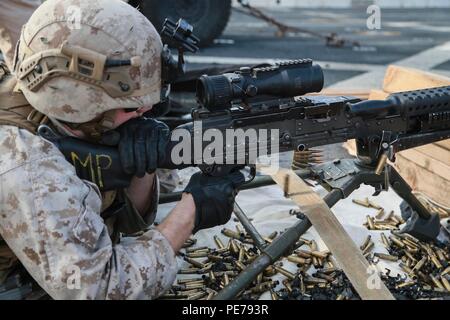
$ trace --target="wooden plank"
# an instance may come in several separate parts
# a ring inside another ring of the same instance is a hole
[[[413,149],[415,150],[446,165],[450,167],[450,152],[446,149],[436,144],[429,144]]]
[[[371,100],[384,100],[391,94],[381,90],[371,90],[370,94],[368,99]]]
[[[435,143],[439,146],[445,149],[450,151],[450,139],[447,140],[438,142]]]
[[[281,169],[272,176],[275,182],[287,192],[292,200],[298,205],[300,209],[308,218],[338,262],[360,296],[364,300],[394,300],[394,298],[377,274],[369,274],[370,266],[367,260],[365,259],[360,250],[355,244],[326,204],[308,185],[291,170]],[[372,288],[368,284],[375,282],[380,286]]]
[[[395,166],[401,175],[409,184],[413,190],[422,192],[437,202],[445,206],[450,206],[450,199],[449,195],[450,185],[450,181],[446,180],[439,176],[434,174],[427,170],[413,163],[408,159],[407,159],[400,154],[398,154],[396,159]]]
[[[450,181],[450,166],[449,166],[418,151],[413,149],[405,150],[400,153],[404,158],[421,167],[427,170],[432,174],[439,176],[446,180]]]
[[[383,91],[390,93],[422,89],[450,85],[450,78],[415,69],[391,65],[387,69],[383,84]]]

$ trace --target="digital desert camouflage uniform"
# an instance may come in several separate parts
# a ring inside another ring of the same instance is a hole
[[[10,93],[15,82],[7,75],[0,92],[6,99],[0,99],[0,235],[14,254],[4,245],[0,251],[0,274],[6,275],[16,263],[15,255],[36,281],[54,299],[152,299],[163,293],[173,283],[177,270],[175,254],[167,239],[155,228],[148,229],[137,236],[122,237],[118,242],[113,240],[109,226],[118,227],[117,223],[103,220],[101,213],[111,201],[106,201],[107,195],[100,193],[96,185],[78,178],[74,168],[53,144],[36,135],[36,109],[41,109],[47,114],[58,113],[62,121],[71,119],[88,102],[97,106],[101,112],[107,111],[108,103],[103,103],[101,90],[89,90],[85,84],[72,80],[64,82],[59,79],[51,79],[43,90],[71,84],[86,91],[86,96],[70,97],[53,94],[53,98],[45,105],[34,92],[29,94],[26,101],[22,95]],[[87,47],[93,47],[105,39],[96,34],[110,31],[117,41],[117,46],[108,48],[106,54],[113,54],[120,59],[140,51],[155,50],[148,42],[161,40],[150,38],[156,32],[147,20],[126,4],[116,0],[48,0],[28,22],[32,27],[23,29],[22,39],[28,55],[45,48],[57,47],[62,38],[76,43],[82,42]],[[138,70],[131,69],[132,77],[144,84],[140,87],[150,94],[142,97],[121,98],[120,102],[128,108],[145,103],[155,97],[153,85],[158,87],[154,78],[159,78],[160,62],[142,59],[144,74],[153,72],[147,82]],[[74,34],[62,24],[66,7],[76,2],[87,15],[83,15],[82,24],[90,29],[89,39],[80,39],[79,34]],[[131,220],[131,225],[119,226],[129,234],[145,228],[152,217],[139,218],[134,210],[128,210],[130,217],[125,217],[125,221]],[[39,35],[34,34],[41,23],[51,27],[44,42],[34,41]],[[142,38],[143,47],[135,48],[130,38],[129,32]],[[86,121],[93,114],[86,111],[80,121]],[[116,108],[120,107],[117,101],[105,100]],[[147,217],[154,213],[151,209]],[[79,273],[80,281],[75,278]],[[27,102],[32,102],[33,108]]]

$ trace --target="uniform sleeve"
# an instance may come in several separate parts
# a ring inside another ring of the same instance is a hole
[[[12,168],[0,176],[0,231],[2,236],[40,286],[55,299],[150,299],[155,298],[169,288],[173,282],[177,271],[177,265],[174,252],[166,238],[157,229],[151,229],[139,237],[123,238],[120,244],[113,246],[104,222],[100,216],[101,199],[96,186],[81,180],[76,176],[72,166],[57,152],[44,157],[25,162],[18,167]]]

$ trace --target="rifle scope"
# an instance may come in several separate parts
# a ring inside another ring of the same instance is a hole
[[[303,95],[307,93],[322,91],[324,80],[322,68],[318,65],[313,65],[312,59],[301,59],[277,63],[271,66],[250,68],[246,67],[232,73],[227,73],[220,75],[211,76],[203,75],[197,82],[197,98],[200,105],[211,111],[218,111],[232,107],[233,102],[245,102],[250,101],[254,98],[263,97],[285,98]]]

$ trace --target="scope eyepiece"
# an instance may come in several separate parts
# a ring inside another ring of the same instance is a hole
[[[253,98],[265,96],[284,98],[298,96],[313,92],[319,92],[323,89],[324,79],[322,68],[318,65],[313,65],[312,59],[302,59],[277,63],[273,66],[250,68],[246,67],[232,73],[227,73],[220,75],[212,76],[202,75],[197,83],[197,98],[200,105],[211,111],[217,111],[227,109],[232,106],[232,102],[236,100],[246,102]]]

